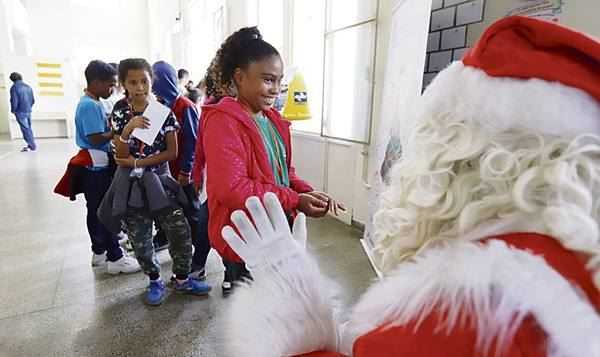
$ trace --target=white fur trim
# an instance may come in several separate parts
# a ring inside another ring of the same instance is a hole
[[[448,309],[448,320],[440,327],[448,331],[455,327],[460,327],[459,311],[464,308],[475,316],[480,348],[485,350],[496,336],[501,341],[508,342],[524,317],[531,313],[549,336],[548,355],[566,357],[600,357],[600,318],[595,310],[579,292],[541,258],[521,250],[510,248],[501,241],[490,241],[486,245],[464,242],[455,242],[446,246],[429,250],[413,262],[401,264],[392,274],[372,287],[362,298],[354,309],[341,341],[342,353],[350,354],[356,338],[378,327],[386,325],[402,325],[424,317],[437,305]]]
[[[502,78],[489,76],[482,70],[464,64],[459,61],[452,64],[438,75],[427,89],[423,97],[424,103],[424,112],[418,117],[449,115],[453,117],[460,116],[465,122],[474,121],[481,124],[493,133],[504,131],[510,129],[528,129],[545,134],[570,138],[582,134],[592,134],[600,135],[600,103],[586,92],[560,83],[536,79],[524,80],[512,78]]]
[[[304,253],[302,255],[289,258],[275,266],[268,266],[252,271],[254,282],[237,287],[231,297],[231,305],[228,309],[225,327],[226,345],[230,356],[265,357],[291,356],[321,350],[336,350],[338,337],[336,316],[332,297],[335,290],[333,283],[324,278],[319,271],[317,263]]]

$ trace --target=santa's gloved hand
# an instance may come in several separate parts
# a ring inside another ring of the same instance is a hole
[[[269,192],[264,195],[264,205],[257,196],[250,197],[246,202],[246,207],[251,214],[252,222],[247,216],[243,210],[238,210],[232,213],[231,219],[242,238],[229,226],[223,227],[222,236],[229,245],[242,259],[250,270],[266,265],[275,265],[293,256],[304,253],[307,238],[306,227],[306,219],[304,214],[300,213],[296,218],[293,225],[293,234],[290,228],[283,209],[276,195]]]

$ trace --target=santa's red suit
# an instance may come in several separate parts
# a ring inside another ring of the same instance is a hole
[[[406,356],[551,356],[600,357],[600,277],[598,273],[600,244],[600,42],[559,25],[528,18],[510,17],[493,24],[461,62],[453,63],[435,79],[425,93],[402,159],[392,171],[390,187],[385,190],[375,219],[376,261],[386,274],[364,294],[346,319],[336,310],[333,283],[320,274],[317,264],[304,249],[305,232],[303,215],[297,219],[291,233],[275,195],[267,194],[262,202],[255,197],[248,200],[245,211],[235,211],[231,218],[237,229],[225,228],[222,236],[249,266],[255,281],[237,290],[232,299],[226,339],[228,351],[235,356],[348,356],[365,357]]]

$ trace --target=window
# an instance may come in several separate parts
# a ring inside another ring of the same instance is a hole
[[[309,1],[303,0],[294,2],[293,7],[291,57],[290,65],[304,76],[312,119],[293,121],[291,127],[295,130],[321,134],[323,75],[324,42],[325,22],[325,1]]]
[[[368,143],[370,135],[375,56],[377,0],[253,0],[248,9],[251,19],[255,13],[256,22],[265,39],[279,50],[286,63],[286,73],[293,73],[297,71],[303,75],[306,85],[312,119],[294,121],[291,126],[294,130],[310,132],[337,139]]]
[[[285,46],[288,41],[285,41],[287,30],[285,24],[287,17],[284,10],[285,5],[285,1],[277,0],[258,0],[258,20],[257,18],[258,27],[264,39],[276,48],[285,59],[288,54]]]
[[[323,136],[355,142],[368,143],[370,138],[374,76],[376,35],[377,1],[352,0],[327,0],[327,23],[325,35],[325,58],[324,99],[322,127],[321,132]]]

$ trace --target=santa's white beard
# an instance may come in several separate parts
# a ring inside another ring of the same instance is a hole
[[[588,253],[594,256],[600,255],[600,245],[598,223],[600,216],[600,137],[588,135],[580,136],[572,140],[539,134],[530,130],[522,131],[512,130],[492,135],[477,124],[463,122],[447,114],[426,119],[417,126],[406,143],[404,150],[405,156],[391,170],[390,183],[381,196],[379,208],[374,217],[375,260],[379,268],[386,273],[403,261],[436,242],[452,240],[476,240],[498,234],[520,231],[538,232],[555,237],[567,248]]]

